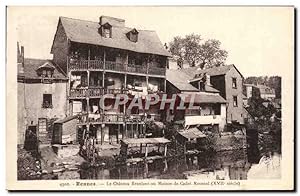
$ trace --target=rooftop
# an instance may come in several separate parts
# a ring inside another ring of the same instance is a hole
[[[129,144],[163,144],[171,142],[170,140],[163,138],[130,138],[122,140],[124,143],[128,145]]]
[[[235,68],[239,73],[242,77],[244,77],[243,76],[235,66],[236,65],[230,64],[232,65],[227,65],[216,67],[206,69],[202,69],[198,67],[191,67],[184,69],[181,70],[188,75],[192,76],[192,78],[195,78],[196,75],[203,73],[203,74],[205,73],[211,76],[224,75],[233,68]]]
[[[53,79],[63,79],[61,80],[67,79],[66,75],[65,74],[53,61],[46,59],[39,59],[25,58],[24,61],[24,73],[18,73],[18,76],[24,77],[26,79],[42,79],[40,78],[42,77],[38,76],[37,71],[39,68],[48,67],[54,68],[53,77]],[[18,64],[18,66],[22,66],[22,64]]]
[[[226,100],[218,94],[216,92],[215,94],[202,92],[196,92],[194,93],[190,92],[186,92],[178,95],[185,103],[191,103],[189,102],[198,103],[226,103]],[[193,96],[194,94],[194,98]]]
[[[190,129],[178,131],[178,135],[179,134],[184,137],[188,139],[204,138],[207,136],[198,129],[196,128],[190,128]]]
[[[183,91],[199,92],[199,89],[198,89],[191,84],[190,85],[189,81],[192,77],[182,70],[185,70],[183,69],[179,69],[175,70],[171,69],[167,69],[166,74],[166,79],[178,89],[178,90]],[[215,93],[219,92],[219,91],[211,86],[207,85],[205,85],[205,91],[207,92],[211,92]]]
[[[165,56],[171,56],[170,54],[164,47],[155,31],[145,30],[137,30],[139,33],[137,42],[132,42],[127,38],[126,34],[134,28],[131,28],[119,25],[110,24],[112,27],[112,38],[105,38],[100,35],[98,31],[100,26],[99,22],[95,22],[64,17],[59,17],[59,23],[61,23],[65,31],[67,38],[71,41],[81,43],[90,44],[108,47],[122,49],[136,52],[140,53],[155,54]]]

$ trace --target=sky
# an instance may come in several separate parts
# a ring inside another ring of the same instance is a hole
[[[229,52],[226,64],[235,64],[236,66],[244,76],[281,75],[278,69],[293,65],[294,38],[293,19],[293,8],[285,7],[194,7],[128,7],[98,7],[92,6],[90,7],[12,7],[8,8],[8,17],[9,21],[13,20],[17,31],[17,39],[25,48],[25,57],[36,58],[43,58],[52,59],[50,51],[57,25],[59,16],[62,16],[98,22],[101,15],[105,15],[125,19],[125,25],[133,28],[149,30],[155,30],[163,44],[168,43],[176,36],[184,36],[191,33],[200,34],[204,40],[209,39],[216,39],[222,42],[221,48]]]

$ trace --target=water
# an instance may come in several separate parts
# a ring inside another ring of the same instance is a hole
[[[281,156],[277,153],[267,156],[261,156],[257,155],[255,156],[246,150],[236,150],[234,151],[229,151],[214,153],[201,154],[196,157],[189,157],[185,156],[173,158],[169,158],[164,160],[157,160],[151,163],[140,163],[133,165],[125,165],[108,168],[99,167],[95,168],[90,168],[86,170],[67,172],[59,174],[58,179],[147,179],[192,179],[215,180],[239,180],[269,178],[277,179],[280,178],[281,174],[280,164]]]

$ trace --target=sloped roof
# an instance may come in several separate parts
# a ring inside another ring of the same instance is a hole
[[[255,87],[255,85],[253,84],[249,84],[245,83],[243,84],[244,86]]]
[[[226,100],[218,94],[217,93],[211,94],[213,93],[197,92],[185,92],[178,95],[185,103],[190,103],[192,100],[195,103],[226,103]],[[194,95],[194,99],[193,97]]]
[[[191,128],[186,130],[182,130],[178,131],[178,135],[179,134],[188,139],[204,138],[206,137],[206,135],[200,131],[200,130],[194,127],[195,128]]]
[[[54,71],[55,67],[51,62],[47,61],[42,65],[37,68],[40,69],[45,68],[49,69],[53,69]]]
[[[268,86],[258,84],[258,85],[255,86],[258,88],[259,88],[261,94],[275,94],[275,89],[272,88]]]
[[[169,52],[165,49],[155,31],[145,30],[137,30],[139,34],[138,42],[133,42],[129,40],[125,35],[134,28],[115,26],[112,25],[112,38],[105,38],[101,36],[98,32],[100,26],[98,22],[87,21],[83,20],[75,19],[64,17],[59,18],[63,27],[68,38],[69,39],[74,42],[90,44],[103,46],[107,47],[116,48],[142,53],[155,54],[165,56],[171,56]]]
[[[183,91],[200,91],[188,82],[188,81],[190,78],[190,76],[183,72],[180,71],[182,70],[177,70],[167,69],[166,74],[166,79],[175,86],[178,90]]]
[[[171,141],[165,138],[129,138],[121,140],[126,144],[163,144],[171,142]]]
[[[55,68],[53,74],[53,79],[67,79],[66,75],[63,72],[53,61],[45,59],[39,59],[25,58],[24,61],[24,73],[20,74],[17,75],[22,76],[26,79],[41,79],[41,77],[37,75],[37,74],[36,70],[40,68],[42,67],[40,66],[47,65],[47,63],[48,63]],[[23,66],[20,64],[18,64],[18,66]]]
[[[75,116],[69,116],[65,118],[61,119],[60,119],[54,122],[54,123],[61,124],[67,122],[71,120],[79,118],[78,117],[78,115],[73,115]]]
[[[198,67],[191,67],[184,69],[182,69],[182,71],[189,75],[190,75],[194,78],[195,75],[197,74],[206,73],[211,76],[224,75],[230,70],[233,68],[235,68],[242,77],[244,77],[243,76],[235,66],[236,65],[230,64],[232,65],[227,65],[216,67],[205,69],[201,69]]]
[[[179,69],[175,70],[171,69],[167,69],[166,74],[166,79],[178,89],[178,90],[183,91],[194,91],[199,92],[199,89],[198,89],[191,84],[190,85],[189,81],[191,78],[191,76],[182,71],[184,69]],[[208,92],[212,92],[216,93],[219,92],[219,91],[211,86],[207,85],[205,85],[205,91]]]

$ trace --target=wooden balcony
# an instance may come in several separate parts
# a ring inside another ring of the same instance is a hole
[[[106,94],[111,94],[115,95],[120,94],[128,94],[128,90],[126,89],[105,89],[102,87],[88,87],[90,88],[84,87],[86,88],[81,88],[71,89],[69,94],[69,98],[74,99],[94,98],[98,98]]]
[[[73,71],[84,71],[88,70],[101,71],[116,72],[120,73],[139,74],[151,75],[160,76],[165,76],[166,72],[166,68],[153,67],[152,65],[147,71],[147,67],[140,65],[128,64],[124,63],[120,63],[109,61],[105,61],[105,64],[103,61],[99,60],[75,60],[73,59],[69,61],[69,69]]]
[[[79,88],[77,89],[70,89],[69,94],[69,98],[83,98],[87,97],[88,93],[87,94],[88,90],[87,88]]]
[[[148,74],[151,75],[165,75],[166,73],[166,69],[162,68],[153,67],[149,67]]]
[[[107,123],[105,124],[124,123],[142,123],[143,117],[140,115],[133,115],[115,114],[83,114],[79,119],[79,124],[85,124],[87,123],[98,124]]]
[[[128,64],[127,68],[127,72],[132,73],[138,73],[147,74],[147,68],[145,67],[140,66],[142,65],[138,65]]]

